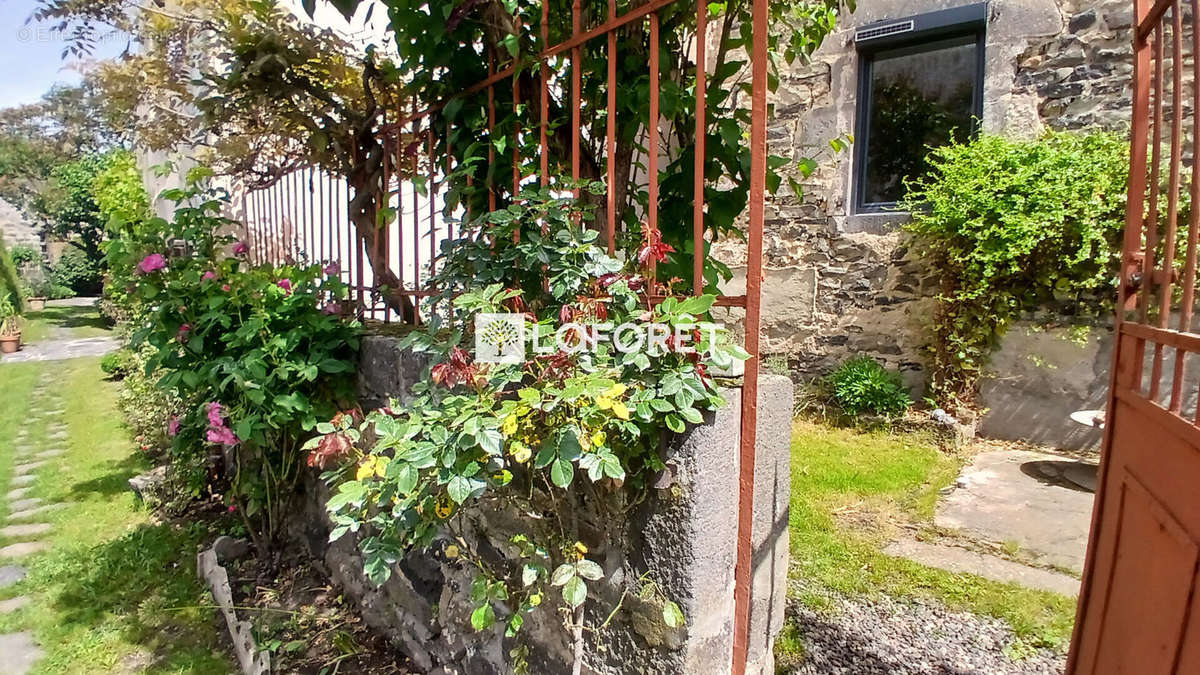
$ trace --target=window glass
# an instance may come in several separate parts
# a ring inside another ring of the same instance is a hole
[[[903,179],[917,177],[927,170],[926,157],[929,148],[967,139],[974,130],[979,70],[977,36],[971,35],[963,38],[878,52],[870,58],[866,93],[869,107],[866,133],[865,170],[861,173],[860,205],[894,204],[904,196]]]

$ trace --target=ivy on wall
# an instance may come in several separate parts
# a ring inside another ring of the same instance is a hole
[[[1128,168],[1128,145],[1122,136],[1111,133],[1052,133],[1035,140],[1014,140],[987,134],[967,143],[952,144],[930,151],[930,172],[909,184],[903,207],[913,214],[908,228],[916,237],[914,249],[941,277],[930,338],[932,393],[940,405],[951,406],[972,404],[983,365],[1010,323],[1024,312],[1052,306],[1067,314],[1096,315],[1110,312],[1121,248]]]

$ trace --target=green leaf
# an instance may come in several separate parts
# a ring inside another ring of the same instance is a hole
[[[552,464],[550,473],[552,482],[557,486],[561,488],[565,488],[569,486],[573,479],[574,471],[574,467],[571,462],[561,458],[557,458]]]
[[[574,609],[583,604],[587,596],[587,586],[583,579],[578,576],[573,576],[563,585],[562,595],[563,599],[570,608]]]
[[[574,565],[569,563],[565,563],[558,566],[554,571],[551,577],[551,584],[554,586],[561,586],[567,583],[568,581],[576,576],[577,571]]]
[[[586,579],[594,581],[604,578],[604,572],[600,565],[588,559],[582,559],[576,563],[576,570],[578,575]]]
[[[448,494],[454,502],[461,504],[465,502],[470,496],[473,491],[472,482],[467,478],[463,476],[456,476],[450,480],[447,488]]]
[[[675,602],[667,600],[663,606],[663,619],[665,624],[671,628],[677,628],[683,626],[685,622],[685,618],[679,606]]]
[[[495,613],[490,603],[486,603],[478,607],[472,612],[470,620],[473,628],[477,631],[481,631],[491,627],[495,622]]]

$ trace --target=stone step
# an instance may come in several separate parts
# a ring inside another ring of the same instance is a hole
[[[1,601],[0,602],[0,614],[8,614],[19,610],[27,606],[31,601],[30,596],[19,596],[17,597]]]
[[[30,485],[36,480],[36,476],[31,475],[14,476],[9,483],[16,487],[22,487]]]
[[[40,535],[45,534],[51,531],[53,526],[47,523],[26,523],[9,525],[0,529],[0,536],[9,537],[23,537]]]
[[[10,512],[9,518],[17,518],[20,512],[42,506],[44,502],[42,498],[32,497],[30,498],[17,500],[9,503],[8,506]]]
[[[49,544],[42,541],[34,541],[30,542],[21,542],[8,545],[0,548],[0,558],[19,558],[41,552],[49,548]]]
[[[25,675],[31,671],[35,663],[42,657],[43,653],[34,641],[32,633],[27,632],[0,634],[0,654],[4,655],[4,660],[0,664],[0,675]]]
[[[45,504],[47,505],[34,506],[19,510],[15,510],[9,513],[8,520],[24,520],[39,516],[56,509],[62,508],[64,504]]]
[[[11,502],[26,498],[33,489],[30,487],[19,487],[8,491],[6,494],[6,499]]]
[[[53,449],[40,452],[33,455],[34,458],[44,460],[59,457],[65,454],[65,451],[60,449]]]
[[[967,573],[1004,583],[1012,583],[1034,589],[1050,591],[1073,597],[1078,596],[1080,580],[1066,574],[1028,566],[1006,559],[954,546],[911,540],[900,540],[890,544],[882,550],[887,555],[908,559],[926,566],[944,570],[956,574]]]
[[[20,582],[25,578],[27,572],[24,567],[16,565],[4,565],[0,567],[0,589],[2,589]]]
[[[35,461],[15,466],[13,470],[14,475],[22,475],[31,473],[46,465],[46,461]]]

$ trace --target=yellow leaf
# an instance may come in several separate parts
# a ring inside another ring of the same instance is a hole
[[[598,407],[602,410],[610,409],[613,405],[612,399],[607,397],[601,396],[596,399],[596,403]]]
[[[522,464],[526,462],[530,459],[532,453],[530,448],[521,442],[513,442],[510,446],[510,453],[515,461]]]
[[[361,481],[374,474],[376,458],[372,455],[367,455],[359,465],[356,474],[356,480]]]
[[[375,475],[383,479],[385,476],[386,469],[390,461],[390,458],[386,456],[378,456],[376,459],[374,471]]]
[[[592,445],[597,447],[603,445],[606,439],[606,435],[603,431],[597,430],[591,437],[591,441]]]
[[[616,398],[622,395],[627,389],[626,385],[619,383],[617,383],[604,394],[603,396],[607,398]]]
[[[630,411],[624,403],[618,401],[613,403],[612,408],[614,414],[619,418],[623,420],[630,420]]]
[[[588,547],[581,542],[576,541],[574,548],[581,555],[585,555],[588,551]]]
[[[445,553],[446,557],[451,559],[459,557],[459,548],[455,545],[451,544],[451,545],[446,546],[444,553]]]
[[[436,513],[439,517],[444,519],[449,517],[453,511],[452,503],[446,495],[442,495],[438,500],[435,509]]]
[[[518,422],[515,415],[509,415],[504,420],[502,424],[502,433],[505,437],[509,437],[517,431]]]

